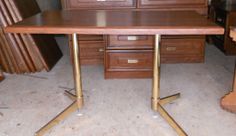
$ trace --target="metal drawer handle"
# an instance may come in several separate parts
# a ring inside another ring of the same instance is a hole
[[[138,37],[136,36],[128,36],[127,39],[129,41],[134,41],[138,40]]]
[[[131,64],[137,64],[139,61],[135,59],[128,59],[128,63]]]
[[[169,51],[176,51],[176,47],[167,47],[166,50]]]
[[[104,52],[104,50],[105,49],[101,48],[100,47],[99,52]]]
[[[218,22],[222,22],[223,20],[223,19],[218,17],[217,20]]]
[[[107,0],[105,0],[96,0],[99,2],[103,2]]]

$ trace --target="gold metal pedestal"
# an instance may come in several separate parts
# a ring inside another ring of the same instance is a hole
[[[160,59],[160,47],[161,35],[155,35],[155,41],[154,58],[153,76],[153,85],[152,98],[151,102],[152,108],[153,110],[159,112],[162,117],[168,122],[171,127],[173,127],[178,134],[180,136],[187,136],[187,135],[184,131],[176,122],[168,113],[162,106],[173,101],[180,97],[180,93],[170,96],[164,98],[160,98],[160,68],[161,64]]]
[[[73,52],[70,53],[72,53],[73,61],[73,68],[75,85],[75,89],[76,95],[69,93],[71,92],[65,91],[65,95],[67,96],[73,101],[71,105],[70,105],[63,111],[59,114],[43,127],[34,134],[37,136],[43,136],[45,133],[58,124],[70,115],[70,114],[83,107],[84,102],[83,97],[82,85],[81,78],[80,62],[79,57],[79,47],[77,38],[77,34],[73,34],[72,36],[73,42]]]
[[[38,131],[36,132],[36,136],[42,136],[49,130],[53,127],[60,123],[63,120],[78,109],[82,108],[83,104],[83,99],[82,86],[80,70],[79,52],[79,48],[77,38],[77,34],[73,34],[72,36],[73,40],[73,50],[72,55],[74,62],[73,66],[74,72],[75,87],[76,95],[70,93],[70,92],[66,91],[65,94],[74,102],[47,124]],[[173,127],[178,134],[180,136],[187,136],[187,135],[184,131],[176,122],[167,112],[162,106],[180,97],[179,93],[174,95],[163,98],[160,98],[160,94],[159,96],[160,90],[160,44],[161,36],[156,34],[155,39],[155,48],[154,57],[153,80],[152,103],[152,109],[157,112],[159,112],[162,117]]]

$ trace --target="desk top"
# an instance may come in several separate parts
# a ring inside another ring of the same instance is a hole
[[[97,10],[93,11],[83,10],[74,10],[72,11],[47,11],[33,16],[5,29],[6,32],[17,33],[47,34],[70,34],[74,33],[83,34],[135,34],[139,35],[143,34],[148,35],[160,34],[165,35],[197,35],[220,34],[224,34],[224,29],[218,26],[204,17],[193,11],[129,11],[125,10],[121,11],[113,11]]]

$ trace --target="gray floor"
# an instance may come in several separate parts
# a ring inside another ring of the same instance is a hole
[[[49,133],[48,136],[175,136],[176,134],[170,126],[157,114],[150,109],[151,85],[151,79],[146,79],[104,80],[103,75],[103,66],[82,66],[83,86],[85,98],[85,108],[81,111],[84,115],[82,117],[76,116],[76,113],[72,114],[67,120],[63,122]],[[171,104],[164,106],[167,110],[176,120],[190,136],[236,136],[236,115],[222,110],[219,105],[220,98],[231,89],[232,80],[234,65],[234,57],[226,57],[217,49],[211,45],[206,46],[206,62],[202,64],[163,64],[161,74],[161,95],[165,96],[180,92],[182,97]],[[62,94],[65,88],[73,88],[73,80],[71,67],[69,59],[68,50],[66,46],[61,46],[65,55],[51,72],[45,72],[29,75],[7,75],[6,80],[0,83],[0,136],[32,136],[36,130],[46,123],[59,112],[72,102]],[[60,38],[58,40],[61,45],[66,43],[66,39]],[[153,118],[156,114],[158,118]]]

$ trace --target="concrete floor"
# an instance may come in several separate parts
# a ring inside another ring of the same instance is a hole
[[[159,115],[154,113],[150,108],[151,86],[151,79],[146,79],[104,80],[103,75],[103,66],[82,66],[83,86],[85,98],[85,106],[81,112],[85,115],[79,117],[74,113],[67,119],[47,134],[49,136],[176,136],[175,132]],[[190,136],[236,136],[236,115],[222,110],[219,105],[220,98],[231,90],[232,79],[234,66],[235,57],[226,57],[217,49],[211,45],[206,46],[206,62],[202,64],[163,64],[161,74],[161,95],[165,96],[180,92],[181,98],[172,103],[165,106],[167,110]],[[58,40],[65,55],[51,72],[44,72],[28,75],[7,75],[6,80],[0,83],[0,136],[33,136],[36,131],[72,102],[62,94],[66,88],[73,89],[73,84],[72,69],[70,64],[67,46],[63,46],[67,41],[63,38],[59,38]],[[152,117],[158,115],[156,119]]]

